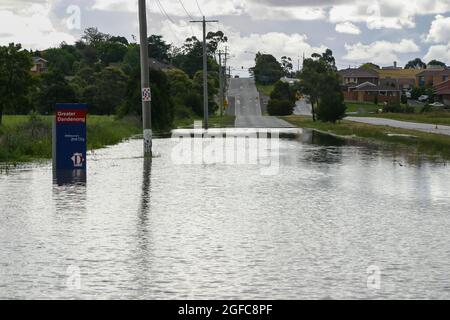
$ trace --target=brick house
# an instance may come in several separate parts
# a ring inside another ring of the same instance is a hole
[[[446,81],[450,79],[450,69],[448,68],[429,68],[431,69],[426,69],[416,75],[416,86],[422,87],[425,86],[433,86],[441,83]]]
[[[439,100],[443,102],[445,105],[450,106],[450,80],[448,80],[438,84],[433,87],[435,91],[435,95],[437,96]]]
[[[374,103],[376,99],[380,103],[387,102],[400,103],[401,95],[401,90],[395,87],[391,86],[377,85],[370,82],[366,82],[356,86],[347,86],[343,92],[345,101],[362,102]]]
[[[423,71],[419,69],[407,69],[397,68],[393,69],[387,68],[383,68],[385,69],[378,70],[380,81],[380,85],[387,86],[395,86],[395,87],[405,91],[412,89],[416,84],[416,75]]]
[[[32,57],[33,65],[31,69],[31,72],[37,74],[47,71],[48,67],[48,61],[44,59],[41,57]]]
[[[338,72],[341,77],[343,86],[353,86],[362,84],[368,82],[378,85],[379,83],[379,76],[377,72],[373,70],[361,68],[349,68],[345,69],[338,71]]]

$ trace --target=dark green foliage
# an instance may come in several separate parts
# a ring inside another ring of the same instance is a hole
[[[46,59],[49,63],[49,69],[52,71],[61,73],[65,75],[71,75],[73,72],[73,65],[77,58],[76,56],[67,49],[60,48],[53,48],[45,50],[42,55],[44,59]],[[66,47],[67,48],[67,44]]]
[[[277,81],[274,86],[274,88],[270,96],[271,99],[276,100],[287,100],[293,102],[295,102],[296,98],[295,97],[295,91],[291,88],[289,84],[281,81]]]
[[[267,107],[267,112],[272,116],[284,116],[291,115],[293,112],[295,105],[295,103],[290,100],[283,100],[271,99],[268,104]]]
[[[252,72],[255,78],[256,83],[266,85],[273,84],[279,80],[284,74],[283,68],[273,55],[265,54],[258,53],[255,59],[255,67],[251,69]]]
[[[303,69],[300,75],[300,86],[301,92],[309,97],[312,107],[313,120],[316,121],[316,109],[320,104],[323,98],[326,102],[322,107],[321,113],[326,116],[323,117],[324,121],[329,121],[333,122],[343,118],[342,110],[342,106],[340,103],[341,94],[340,82],[334,58],[331,50],[327,49],[323,54],[313,54],[311,58],[304,60]],[[338,103],[335,110],[325,110],[325,108],[334,108],[329,101],[334,101]],[[331,119],[328,115],[335,115],[336,119]],[[343,112],[345,113],[345,108]]]
[[[339,120],[343,119],[345,117],[346,107],[344,100],[343,94],[340,88],[340,82],[338,77],[336,73],[329,73],[324,76],[323,81],[321,86],[321,90],[320,101],[317,110],[317,118],[321,121],[326,122],[330,122],[334,123]]]
[[[32,66],[32,61],[30,53],[22,49],[21,45],[12,43],[7,46],[0,46],[0,124],[1,126],[3,112],[8,112],[13,113],[17,110],[23,111],[24,107],[28,109],[28,102],[27,95],[33,83],[29,70]]]
[[[274,88],[270,96],[270,99],[267,107],[267,111],[269,115],[276,116],[283,116],[292,114],[295,106],[295,92],[293,88],[287,83],[281,81],[277,81],[274,86]]]
[[[401,102],[402,104],[406,104],[408,103],[408,99],[406,95],[404,94],[402,94],[401,97]]]
[[[429,66],[433,66],[446,67],[446,64],[443,62],[437,60],[433,60],[429,62],[428,65]]]
[[[170,129],[172,125],[174,117],[174,105],[170,95],[170,91],[168,79],[164,72],[154,70],[150,70],[150,83],[152,91],[152,126],[154,130],[161,131]],[[119,116],[129,115],[127,114],[136,115],[142,117],[142,104],[141,99],[140,76],[139,74],[135,74],[132,78],[129,79],[126,91],[126,101],[118,109]]]
[[[415,111],[414,107],[408,106],[402,106],[400,103],[396,102],[390,102],[383,107],[383,112],[386,113],[414,113]]]
[[[127,47],[121,43],[108,41],[98,44],[98,48],[97,50],[99,59],[104,64],[102,65],[107,66],[113,63],[118,63],[122,61],[124,57],[127,52]]]
[[[367,62],[369,63],[363,63],[365,64],[361,65],[360,69],[371,70],[377,70],[381,69],[380,66],[373,63]]]
[[[427,66],[420,58],[416,58],[416,59],[410,61],[405,65],[405,69],[426,69],[427,67]]]
[[[33,52],[33,56],[40,56],[48,61],[48,71],[33,76],[29,75],[32,64],[31,54],[17,46],[0,47],[0,125],[3,112],[14,114],[28,113],[33,110],[45,114],[53,113],[56,103],[68,103],[83,102],[89,104],[89,114],[117,114],[122,117],[131,114],[141,115],[140,45],[136,43],[129,43],[126,38],[102,33],[96,28],[87,28],[80,40],[73,45],[63,43],[57,48]],[[163,72],[152,70],[150,74],[152,89],[152,121],[155,130],[165,130],[171,127],[175,115],[180,118],[189,118],[203,115],[202,50],[202,43],[194,37],[187,39],[182,48],[176,48],[165,42],[161,36],[152,35],[148,38],[149,56],[168,65],[174,64],[181,69],[167,75]],[[228,40],[222,31],[208,33],[208,97],[211,115],[218,109],[215,100],[219,86],[218,75],[219,67],[214,55],[220,44]]]
[[[162,38],[162,36],[158,35],[151,35],[148,39],[148,43],[149,43],[148,47],[149,57],[153,58],[161,62],[165,63],[169,63],[170,61],[170,55],[171,45],[166,43]]]
[[[58,103],[73,103],[78,102],[75,91],[61,73],[52,71],[46,73],[42,73],[38,78],[39,79],[38,90],[33,98],[33,101],[35,105],[35,110],[42,114],[50,114],[54,112],[55,105]]]
[[[106,114],[110,115],[113,114],[118,106],[124,103],[126,90],[127,76],[119,69],[113,67],[109,67],[104,69],[99,73],[96,74],[93,88],[90,88],[88,95],[91,95],[92,100],[87,100],[84,102],[91,103],[89,112],[96,114]]]

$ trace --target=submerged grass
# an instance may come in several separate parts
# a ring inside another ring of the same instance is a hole
[[[335,124],[316,121],[314,123],[310,117],[300,116],[288,116],[282,118],[296,126],[304,128],[309,128],[345,137],[360,138],[377,142],[382,142],[387,144],[400,145],[410,148],[414,152],[432,156],[437,156],[449,160],[450,158],[450,136],[441,135],[411,130],[400,129],[384,126],[379,126],[360,123],[345,120]]]
[[[52,116],[42,116],[32,115],[30,116],[4,116],[2,126],[0,126],[0,162],[22,162],[40,159],[47,159],[52,157]],[[111,116],[88,116],[87,125],[87,133],[88,149],[95,149],[118,143],[125,139],[142,131],[140,121],[135,118],[129,118],[118,120]]]

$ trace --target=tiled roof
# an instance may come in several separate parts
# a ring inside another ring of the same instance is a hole
[[[438,69],[426,69],[421,72],[416,75],[418,76],[433,76],[446,75],[450,75],[450,69],[446,68],[442,68]]]
[[[352,91],[400,91],[399,89],[389,86],[380,85],[376,85],[372,83],[368,82],[366,82],[362,84],[352,88],[353,89],[355,89]]]
[[[339,71],[339,74],[343,77],[362,78],[377,78],[379,77],[377,72],[376,71],[360,68],[356,69],[352,68],[347,68],[349,69],[344,69]]]
[[[32,56],[33,62],[37,63],[36,62],[42,61],[46,63],[49,62],[41,57],[34,56],[33,58]]]
[[[161,62],[153,58],[149,58],[149,66],[151,69],[158,70],[162,70],[173,69],[173,67],[164,63]]]

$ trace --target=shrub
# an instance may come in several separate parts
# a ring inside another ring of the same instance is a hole
[[[287,100],[281,100],[271,99],[268,104],[267,109],[269,115],[274,116],[284,116],[291,115],[293,112],[295,105],[296,104],[291,101]]]
[[[402,94],[401,97],[401,102],[402,104],[406,104],[408,103],[408,99],[405,94]]]
[[[329,90],[323,93],[320,103],[316,111],[317,117],[320,121],[326,122],[330,122],[335,123],[335,122],[344,118],[346,110],[346,106],[344,102],[343,96],[342,92]]]
[[[400,103],[396,102],[391,102],[389,103],[383,107],[383,113],[414,113],[415,111],[414,107],[410,106],[402,106]]]

